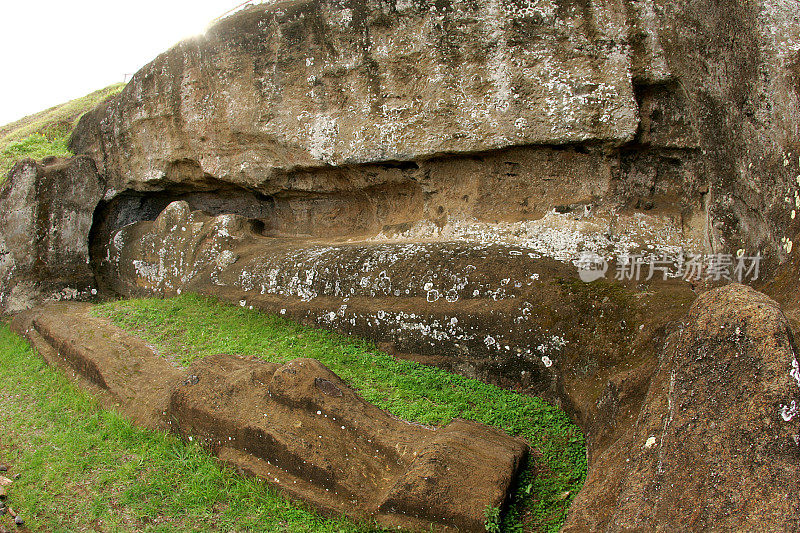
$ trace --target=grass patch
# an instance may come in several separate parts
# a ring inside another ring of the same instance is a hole
[[[49,137],[43,134],[35,133],[18,142],[12,143],[0,152],[0,173],[2,173],[2,181],[16,163],[26,158],[39,159],[49,156],[64,156],[68,157],[73,155],[67,147],[69,133]]]
[[[164,356],[176,359],[185,365],[197,358],[218,353],[255,355],[274,362],[284,362],[299,357],[317,358],[352,386],[367,400],[401,418],[431,425],[445,424],[455,417],[479,421],[505,430],[510,434],[524,437],[541,453],[539,474],[533,477],[530,469],[526,470],[515,493],[512,508],[502,522],[503,531],[557,531],[563,522],[570,502],[583,484],[587,467],[584,436],[563,411],[538,398],[526,396],[420,364],[395,359],[379,350],[371,343],[320,329],[305,327],[279,316],[229,305],[212,298],[195,295],[185,295],[169,299],[140,299],[112,302],[97,306],[95,312],[152,343]]]
[[[118,414],[100,408],[97,402],[44,363],[23,340],[11,332],[5,324],[0,324],[0,456],[11,465],[11,473],[20,473],[22,477],[10,487],[9,504],[23,516],[30,530],[53,532],[84,531],[286,531],[330,532],[373,531],[367,527],[342,519],[326,519],[285,499],[257,480],[236,475],[232,470],[220,467],[205,450],[169,435],[137,428]],[[7,513],[0,521],[9,531],[15,529]]]
[[[4,180],[8,172],[16,162],[26,158],[40,159],[49,156],[69,156],[74,155],[67,149],[67,142],[77,122],[82,115],[124,88],[125,84],[115,84],[85,96],[26,117],[4,126],[0,127],[0,183]]]

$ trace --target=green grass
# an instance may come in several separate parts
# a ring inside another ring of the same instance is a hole
[[[0,127],[0,183],[15,163],[25,158],[39,159],[49,156],[72,156],[67,147],[67,142],[79,118],[86,112],[124,88],[124,84],[115,84],[80,98],[73,100]]]
[[[67,142],[69,137],[69,133],[62,135],[47,136],[39,133],[35,133],[20,141],[12,143],[0,152],[0,171],[4,179],[15,163],[26,158],[39,159],[49,156],[73,156],[67,147]]]
[[[25,520],[31,531],[292,531],[335,532],[370,531],[368,527],[344,520],[326,519],[285,499],[258,480],[236,475],[232,470],[219,466],[205,450],[169,435],[137,428],[117,414],[100,408],[97,402],[44,363],[23,340],[11,332],[5,324],[0,324],[0,462],[11,463],[10,474],[20,473],[21,477],[10,488],[8,502]],[[7,513],[0,521],[10,532],[15,529]]]
[[[377,349],[373,344],[320,329],[305,327],[281,317],[225,304],[215,299],[193,295],[185,295],[171,299],[141,299],[112,302],[98,306],[95,312],[152,343],[164,356],[173,358],[185,365],[197,358],[218,353],[257,355],[271,361],[281,362],[300,357],[317,358],[357,390],[369,401],[401,418],[431,425],[445,424],[455,417],[474,420],[502,428],[511,434],[524,437],[540,453],[538,474],[534,477],[530,468],[525,471],[513,498],[514,504],[502,523],[504,531],[526,530],[535,531],[557,531],[565,518],[569,504],[582,485],[586,471],[585,441],[581,432],[562,411],[538,398],[522,395],[431,367],[395,359]]]

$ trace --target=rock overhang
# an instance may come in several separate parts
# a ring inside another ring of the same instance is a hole
[[[226,180],[255,186],[279,171],[402,160],[411,161],[449,153],[471,153],[529,144],[551,145],[597,142],[618,146],[633,139],[638,125],[638,113],[631,76],[631,56],[625,37],[626,28],[622,11],[600,19],[576,8],[558,8],[550,2],[352,3],[302,1],[255,7],[236,14],[210,28],[205,36],[182,43],[138,72],[120,95],[82,120],[70,143],[74,150],[99,155],[103,171],[122,184],[160,180],[170,162],[195,156],[205,172]],[[103,132],[95,139],[89,125]],[[146,147],[146,154],[130,146]]]

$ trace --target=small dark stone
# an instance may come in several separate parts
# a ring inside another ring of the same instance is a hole
[[[18,473],[14,475],[14,480],[18,480],[22,474]]]
[[[190,375],[184,382],[185,385],[196,385],[199,381],[199,377],[195,375]]]
[[[0,472],[4,472],[8,471],[8,466],[5,464],[0,464]]]
[[[15,525],[20,526],[24,524],[24,520],[18,515],[14,518]]]
[[[315,378],[315,386],[319,389],[325,394],[329,396],[340,397],[344,394],[342,392],[335,384],[328,380],[321,378]]]

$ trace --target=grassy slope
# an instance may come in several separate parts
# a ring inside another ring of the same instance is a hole
[[[4,126],[0,127],[0,181],[4,180],[7,173],[16,162],[27,157],[38,159],[48,156],[72,156],[67,147],[67,141],[79,118],[85,113],[109,97],[121,91],[125,84],[116,84],[82,97],[24,118]]]
[[[196,446],[167,435],[137,428],[117,414],[101,409],[95,401],[45,364],[22,339],[11,333],[6,325],[0,324],[0,462],[10,463],[10,474],[20,473],[22,477],[10,487],[8,502],[26,521],[31,530],[52,532],[71,531],[305,531],[344,532],[369,530],[345,520],[325,519],[286,500],[255,479],[238,476],[229,469],[220,467],[208,453]],[[0,519],[0,524],[13,531],[14,525],[7,514]]]
[[[143,299],[113,302],[98,307],[96,312],[153,343],[162,354],[186,364],[199,357],[217,353],[252,354],[278,363],[298,357],[312,357],[321,361],[354,387],[369,401],[401,418],[431,425],[444,424],[454,417],[476,420],[502,428],[514,435],[522,435],[541,453],[539,474],[533,479],[527,470],[515,496],[516,503],[506,519],[505,530],[525,529],[535,531],[556,531],[563,522],[569,504],[583,483],[586,470],[585,442],[580,431],[562,411],[537,398],[521,395],[431,367],[395,359],[379,350],[372,344],[319,329],[304,327],[281,317],[236,307],[208,298],[192,295],[186,295],[172,299]]]

